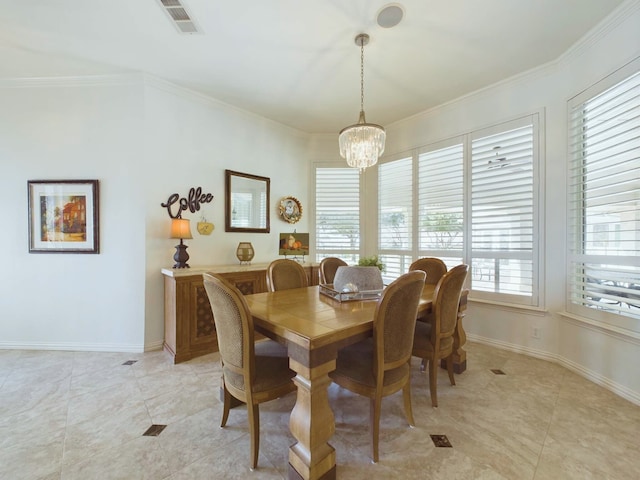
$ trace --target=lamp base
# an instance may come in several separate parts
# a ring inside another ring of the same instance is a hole
[[[190,268],[190,266],[186,263],[189,258],[187,251],[187,245],[183,245],[182,238],[180,244],[176,245],[176,252],[173,257],[175,262],[176,262],[173,266],[173,268]]]

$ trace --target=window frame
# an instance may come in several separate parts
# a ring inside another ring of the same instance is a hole
[[[602,271],[604,266],[612,270],[627,266],[640,268],[640,255],[614,255],[585,253],[585,230],[584,226],[587,206],[579,199],[583,198],[585,188],[592,189],[594,181],[588,187],[584,181],[578,185],[573,184],[572,172],[576,167],[584,168],[584,164],[578,165],[585,160],[578,149],[573,149],[574,141],[573,132],[580,124],[574,123],[574,111],[578,111],[589,102],[633,76],[640,75],[640,58],[635,59],[568,100],[566,105],[567,121],[567,189],[566,203],[568,223],[566,242],[566,281],[565,308],[568,313],[588,319],[605,328],[617,328],[640,333],[640,314],[633,311],[616,313],[614,309],[589,307],[584,304],[594,291],[586,289],[588,284],[578,281],[586,274],[585,270],[591,265],[595,265],[598,270]],[[574,222],[578,213],[582,216],[581,226]],[[579,209],[572,208],[574,203],[579,203],[583,206]],[[618,291],[612,294],[618,297]],[[578,113],[577,118],[581,118]]]

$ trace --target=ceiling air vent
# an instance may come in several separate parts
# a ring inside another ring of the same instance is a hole
[[[195,23],[191,18],[187,10],[180,0],[158,0],[179,32],[189,34],[198,33],[199,31]]]

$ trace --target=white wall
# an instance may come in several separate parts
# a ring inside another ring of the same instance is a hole
[[[190,265],[225,265],[239,263],[235,254],[239,241],[251,241],[255,251],[254,263],[268,262],[278,257],[279,232],[308,232],[309,207],[306,184],[299,181],[308,175],[308,135],[195,94],[190,93],[153,79],[145,90],[145,171],[151,173],[150,180],[145,182],[146,220],[146,347],[161,346],[164,335],[163,302],[163,280],[159,272],[162,267],[172,267],[176,241],[168,238],[170,219],[166,210],[160,206],[173,192],[185,196],[191,187],[202,187],[203,192],[214,194],[214,200],[202,206],[200,211],[192,213],[188,210],[182,213],[183,218],[191,219],[193,239],[187,241]],[[225,169],[270,177],[270,234],[225,233],[225,206],[224,189]],[[293,196],[299,199],[303,207],[303,218],[293,226],[278,216],[278,200],[285,196]],[[197,234],[196,224],[203,216],[216,226],[210,237]]]
[[[0,86],[0,188],[2,195],[4,234],[0,236],[0,249],[3,253],[5,271],[0,280],[0,347],[118,350],[140,350],[144,343],[143,303],[145,251],[144,198],[138,189],[139,161],[144,154],[143,139],[139,134],[143,125],[143,84],[118,77],[95,77],[90,79],[2,82]],[[98,179],[100,191],[100,254],[28,254],[27,180]]]
[[[182,217],[191,219],[194,238],[187,241],[191,265],[215,265],[236,263],[235,251],[239,241],[251,241],[256,251],[254,262],[265,262],[278,257],[278,233],[293,231],[293,226],[277,217],[277,199],[290,194],[300,199],[306,213],[295,227],[300,232],[308,230],[307,188],[299,179],[308,177],[307,135],[150,78],[126,76],[0,81],[0,183],[4,207],[5,233],[0,239],[6,270],[0,281],[0,348],[33,348],[140,351],[163,345],[163,286],[160,268],[172,266],[176,240],[168,239],[170,218],[161,204],[174,192],[186,197],[189,188],[199,186],[215,198],[195,214],[187,211]],[[100,254],[29,254],[27,234],[27,179],[98,179],[100,183]],[[224,233],[224,169],[271,177],[271,234]],[[200,236],[194,225],[202,215],[217,226],[211,236]]]
[[[559,362],[640,405],[640,378],[636,366],[640,360],[640,335],[626,335],[602,329],[580,320],[565,316],[565,242],[566,236],[567,100],[640,55],[640,2],[631,2],[613,18],[594,31],[582,42],[556,62],[431,110],[388,126],[385,156],[393,155],[535,112],[542,112],[544,121],[542,154],[544,159],[544,217],[542,264],[544,302],[540,311],[536,311],[472,302],[465,323],[468,338]],[[532,337],[533,326],[542,332],[540,340]]]

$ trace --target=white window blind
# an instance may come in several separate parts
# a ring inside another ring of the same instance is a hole
[[[358,169],[348,168],[333,168],[317,167],[315,172],[316,198],[316,261],[328,256],[337,256],[350,263],[356,263],[359,257],[360,245],[360,177]]]
[[[379,253],[386,268],[385,275],[391,278],[395,278],[408,270],[412,256],[412,236],[413,232],[412,223],[413,201],[413,159],[409,157],[380,164],[378,172],[378,215]]]
[[[605,80],[569,103],[569,153],[570,157],[568,210],[569,221],[568,310],[620,327],[640,331],[640,238],[640,71],[634,73],[622,72]]]
[[[419,257],[430,256],[442,258],[451,267],[462,262],[463,255],[464,237],[463,213],[464,205],[463,143],[430,151],[426,151],[418,155],[418,189]]]
[[[534,245],[534,127],[532,119],[527,119],[524,126],[504,125],[502,131],[484,136],[481,132],[472,139],[471,154],[471,237],[472,287],[474,291],[520,296],[518,303],[535,304],[533,259]]]

